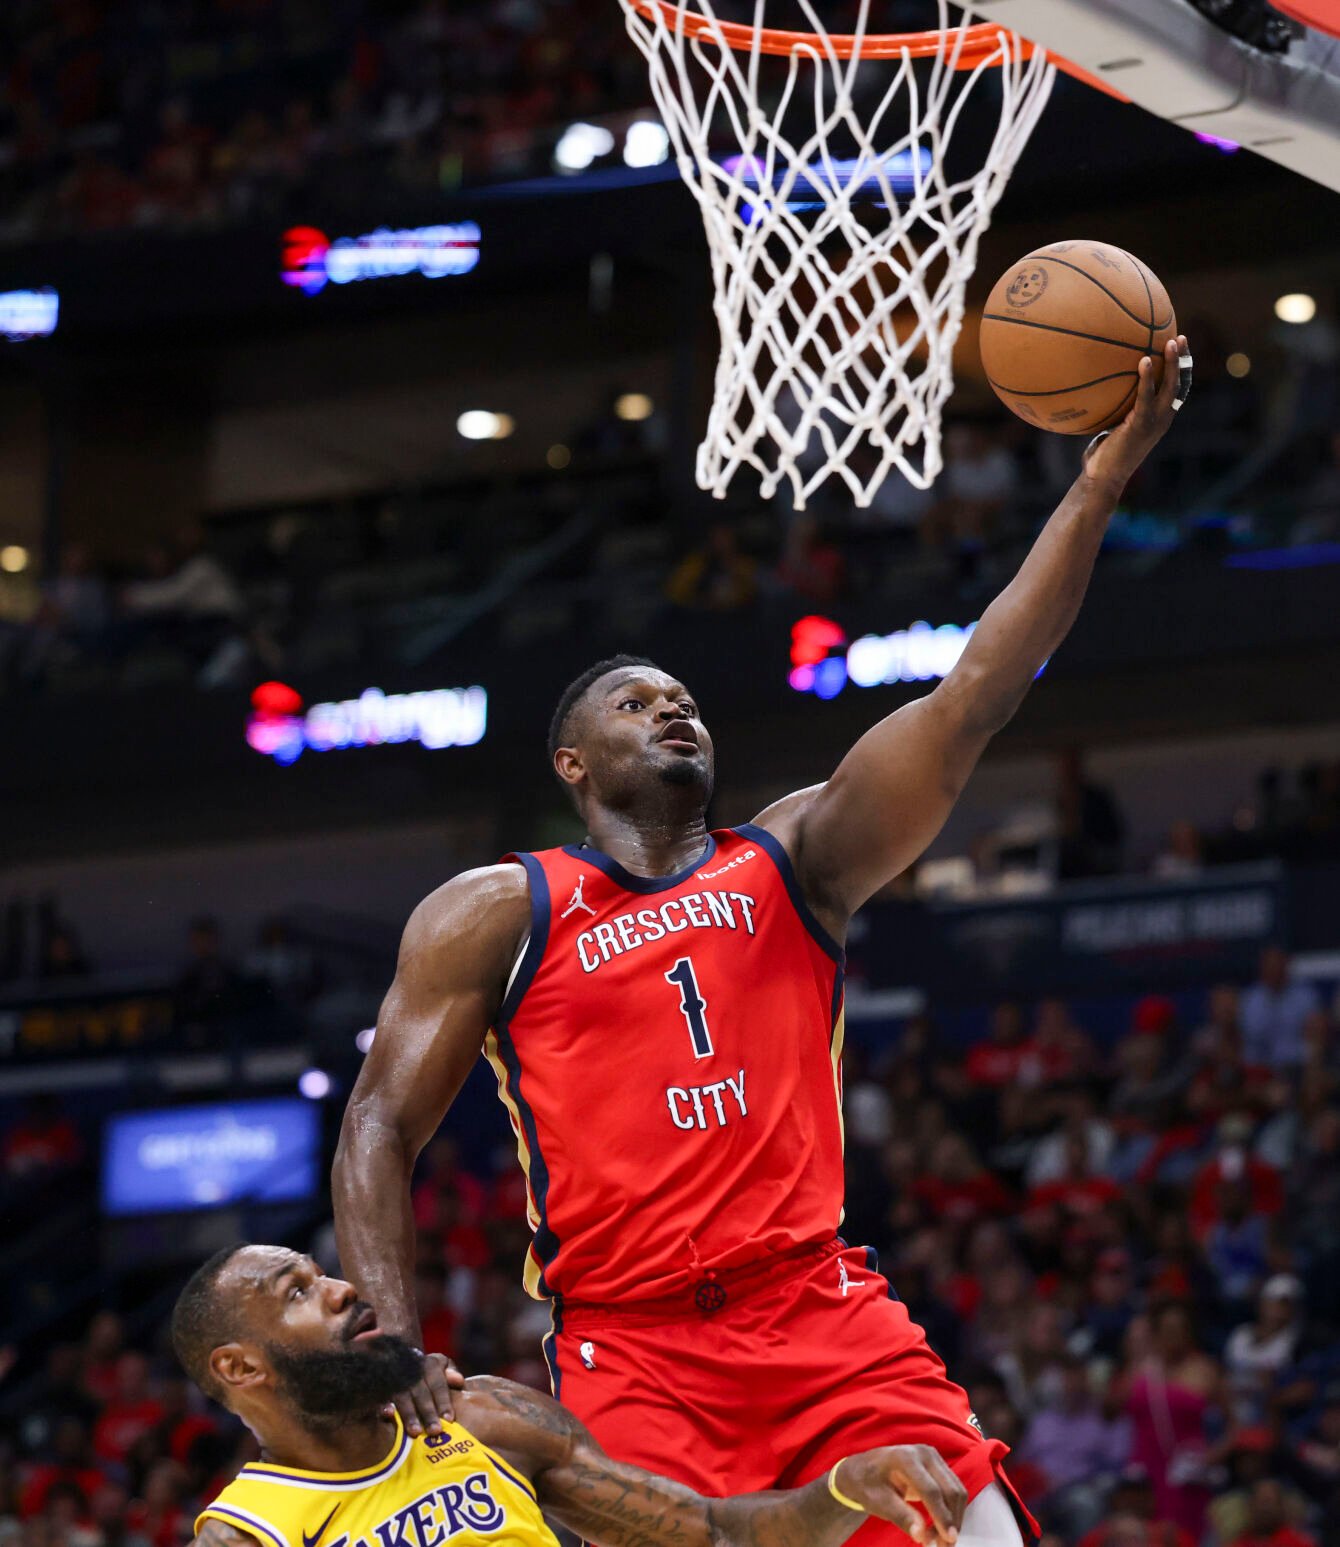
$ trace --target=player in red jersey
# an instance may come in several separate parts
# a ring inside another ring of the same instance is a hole
[[[528,1290],[553,1302],[553,1334],[545,1341],[554,1391],[619,1459],[666,1473],[708,1495],[805,1484],[854,1450],[916,1441],[936,1448],[972,1497],[961,1538],[975,1547],[1018,1547],[1021,1511],[1000,1470],[1007,1447],[982,1435],[966,1402],[867,1254],[838,1239],[843,1185],[840,1098],[843,936],[854,910],[922,853],[938,831],[992,734],[1007,722],[1076,617],[1108,520],[1126,481],[1172,422],[1182,337],[1167,347],[1161,388],[1145,360],[1137,404],[1125,423],[1090,449],[1083,471],[942,685],[869,730],[826,784],[786,797],[743,828],[708,833],[704,818],[714,779],[712,741],[685,686],[635,656],[599,663],[562,696],[550,735],[552,762],[587,824],[588,841],[460,875],[426,899],[410,920],[373,1045],[346,1113],[334,1177],[341,1262],[387,1328],[416,1342],[411,1169],[483,1046],[495,1068],[527,1176],[533,1240],[525,1269]],[[429,1360],[423,1381],[399,1401],[411,1429],[451,1410],[444,1371]],[[859,1533],[866,1547],[907,1540],[894,1526],[872,1520]]]

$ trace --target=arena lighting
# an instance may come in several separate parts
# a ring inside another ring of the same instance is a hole
[[[43,287],[38,289],[0,292],[0,334],[12,342],[26,341],[32,338],[50,336],[56,329],[59,312],[59,295],[53,287]]]
[[[7,545],[0,549],[0,569],[7,573],[16,574],[23,572],[27,568],[29,561],[29,552],[25,547],[18,545]]]
[[[282,281],[309,294],[317,294],[328,282],[341,286],[352,282],[418,273],[429,279],[469,274],[480,262],[482,232],[475,222],[395,230],[383,227],[364,235],[331,239],[319,228],[295,225],[282,235]]]
[[[474,441],[507,439],[515,430],[515,420],[509,415],[486,410],[470,410],[461,414],[457,421],[457,432],[464,438]]]
[[[587,170],[596,159],[614,150],[615,138],[611,130],[601,125],[580,122],[567,127],[556,147],[553,159],[555,169],[564,173],[572,174]]]
[[[1304,324],[1312,321],[1316,313],[1316,301],[1311,295],[1304,293],[1289,293],[1279,297],[1274,304],[1275,314],[1279,320],[1291,324]]]
[[[826,202],[825,192],[841,188],[849,190],[852,200],[867,199],[880,203],[884,188],[879,175],[881,170],[889,191],[897,195],[911,194],[933,172],[933,157],[929,148],[924,146],[917,149],[893,152],[878,163],[868,160],[834,160],[811,163],[796,177],[786,208],[793,212],[822,208]],[[758,157],[736,155],[723,159],[721,169],[730,176],[738,178],[745,189],[757,191],[770,177]],[[747,223],[752,223],[758,211],[753,204],[741,200],[740,216]]]
[[[823,699],[835,698],[849,682],[864,688],[900,682],[926,681],[945,678],[957,663],[978,623],[933,626],[923,620],[887,635],[867,634],[848,645],[844,631],[834,621],[813,615],[798,621],[792,628],[790,687],[799,692],[810,692]],[[846,645],[845,654],[832,654]]]
[[[431,750],[473,745],[483,739],[487,724],[487,692],[479,686],[388,695],[372,686],[355,699],[315,704],[304,713],[302,696],[285,684],[267,681],[252,693],[253,711],[247,720],[246,737],[251,748],[289,766],[307,749],[318,752],[414,741]]]
[[[546,460],[549,467],[555,470],[564,470],[571,464],[571,450],[565,445],[558,443],[551,446],[546,453]]]
[[[299,1093],[308,1100],[315,1101],[323,1100],[331,1093],[332,1081],[328,1073],[318,1068],[309,1068],[302,1073],[297,1081]]]
[[[621,420],[627,422],[640,422],[650,418],[654,410],[654,400],[645,393],[633,392],[623,394],[615,401],[615,414]]]
[[[1240,379],[1245,377],[1251,372],[1251,358],[1245,353],[1238,351],[1230,354],[1225,361],[1225,368],[1230,376]]]
[[[359,1032],[355,1038],[356,1047],[360,1053],[365,1054],[370,1050],[375,1039],[376,1031],[375,1027],[369,1027]]]
[[[623,156],[624,164],[631,168],[646,168],[666,163],[670,154],[670,140],[668,132],[661,123],[649,120],[640,120],[630,125],[625,138]]]

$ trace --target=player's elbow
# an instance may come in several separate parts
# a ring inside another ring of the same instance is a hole
[[[1004,670],[1000,663],[969,659],[966,655],[936,691],[936,696],[943,699],[945,712],[952,718],[956,738],[980,751],[982,745],[1006,726],[1022,704],[1032,677],[1018,672]]]
[[[377,1092],[362,1096],[356,1089],[348,1102],[342,1122],[331,1173],[332,1190],[337,1203],[350,1203],[380,1192],[389,1178],[407,1179],[413,1163],[396,1124],[388,1121]]]

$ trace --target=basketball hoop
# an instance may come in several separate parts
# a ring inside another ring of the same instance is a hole
[[[719,20],[708,0],[621,0],[630,34],[649,62],[652,88],[683,176],[700,205],[710,249],[721,350],[707,434],[698,452],[697,483],[720,499],[742,465],[757,470],[767,499],[787,480],[798,510],[825,480],[837,475],[863,507],[894,467],[916,487],[928,488],[941,469],[940,418],[952,386],[952,351],[962,326],[965,285],[975,266],[978,242],[1051,91],[1056,66],[1042,50],[995,24],[951,25],[947,0],[937,0],[940,28],[929,32],[876,35],[866,30],[871,0],[860,0],[855,33],[830,35],[811,0],[796,0],[811,33],[765,28],[768,0],[753,0],[753,25]],[[988,149],[981,167],[967,175],[949,171],[950,142],[983,79],[1000,82]],[[864,65],[883,60],[890,68],[877,83]]]

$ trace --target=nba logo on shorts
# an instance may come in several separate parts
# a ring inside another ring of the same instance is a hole
[[[596,1368],[594,1343],[590,1341],[585,1341],[580,1345],[579,1355],[584,1365],[589,1371]]]

